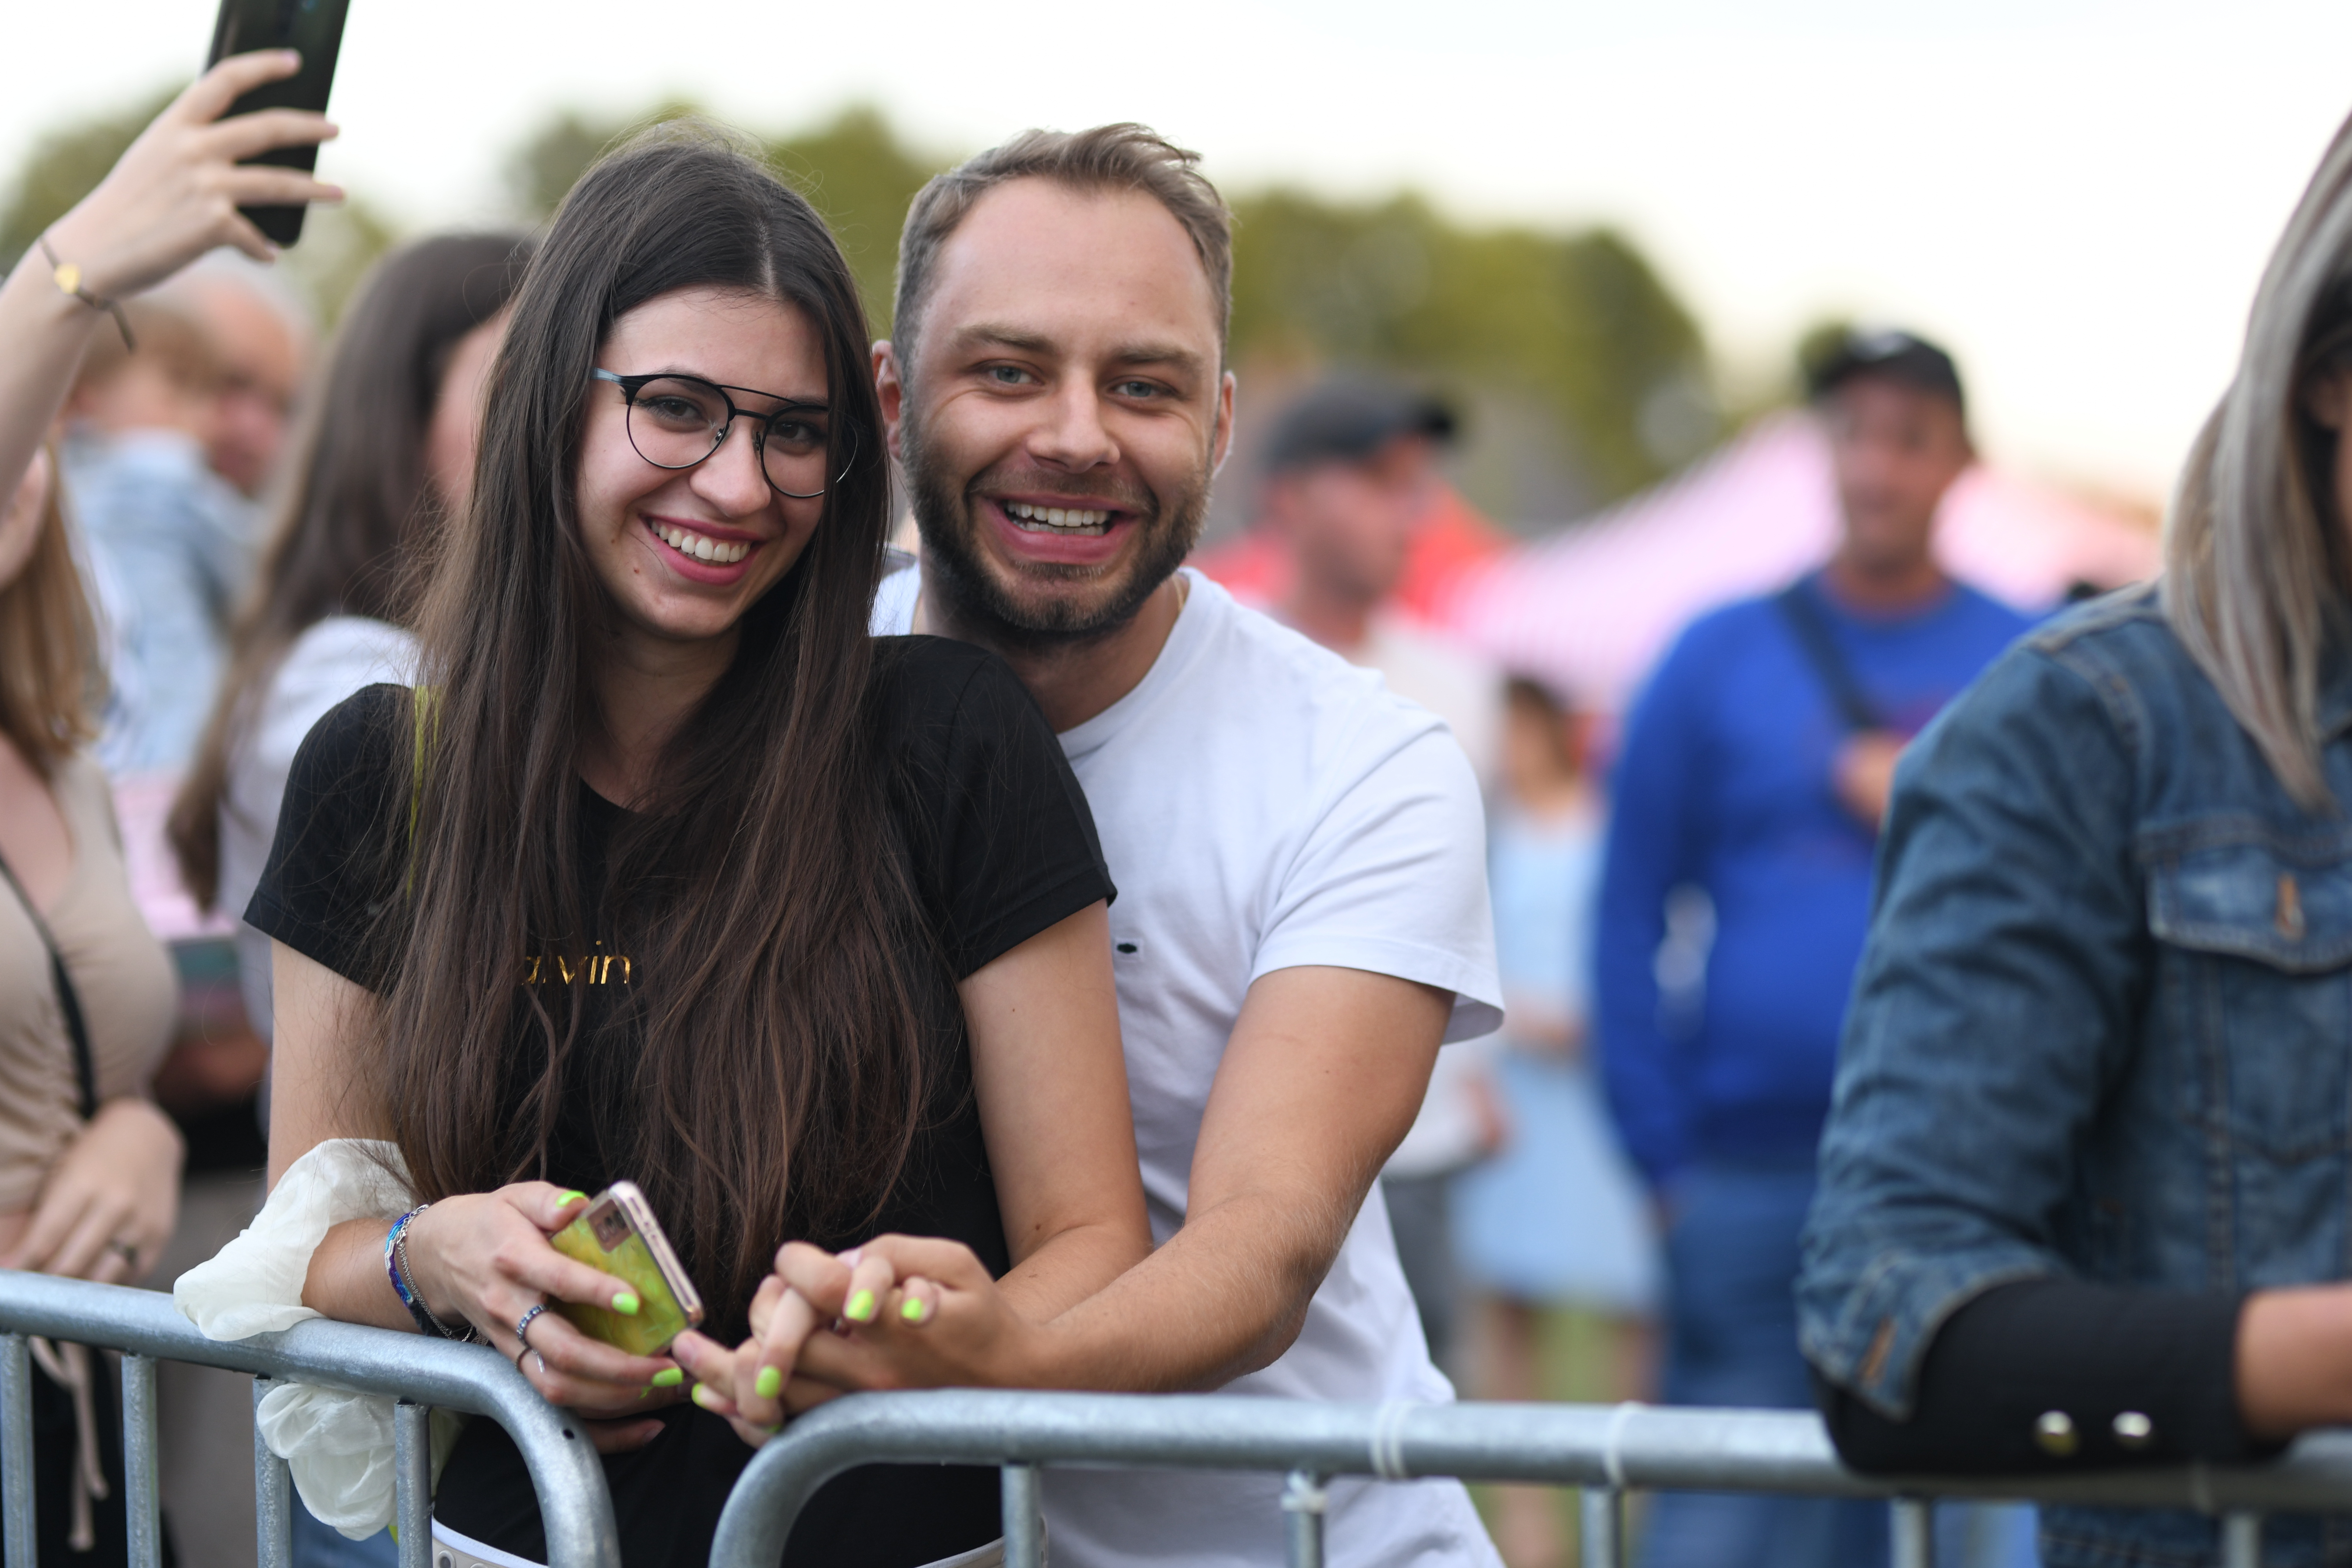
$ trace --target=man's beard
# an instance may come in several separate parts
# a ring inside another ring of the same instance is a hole
[[[1000,649],[1043,653],[1098,640],[1124,627],[1189,556],[1205,524],[1211,470],[1206,464],[1181,489],[1163,497],[1149,491],[1117,497],[1132,505],[1139,544],[1122,569],[1031,562],[1018,573],[1019,585],[1039,591],[1024,595],[992,570],[979,541],[974,497],[1001,470],[983,472],[959,490],[932,456],[910,408],[900,429],[903,463],[924,545],[925,586],[958,630]],[[1033,472],[1011,487],[1034,495],[1066,489],[1068,481]],[[1071,495],[1101,497],[1098,485]],[[1055,584],[1080,591],[1053,592]]]

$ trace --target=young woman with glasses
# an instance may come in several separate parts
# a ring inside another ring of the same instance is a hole
[[[668,128],[602,162],[570,195],[523,281],[488,384],[474,488],[421,602],[421,684],[370,687],[326,716],[297,757],[271,857],[247,917],[276,940],[271,1175],[282,1196],[352,1140],[369,1140],[414,1195],[395,1242],[390,1212],[341,1218],[310,1253],[301,1303],[341,1320],[487,1340],[587,1426],[605,1458],[627,1563],[699,1564],[747,1448],[722,1418],[693,1405],[677,1364],[591,1340],[550,1305],[640,1306],[628,1284],[556,1252],[547,1239],[614,1180],[641,1185],[710,1309],[705,1333],[742,1340],[751,1295],[786,1239],[845,1246],[883,1230],[946,1235],[971,1245],[1045,1316],[1097,1289],[1148,1250],[1108,948],[1108,880],[1084,800],[1045,720],[1004,665],[960,643],[866,635],[888,523],[887,470],[861,307],[843,257],[811,207],[749,157],[706,131]],[[984,1553],[998,1533],[998,1481],[987,1469],[869,1467],[832,1482],[801,1519],[787,1562],[912,1565]],[[436,1559],[543,1563],[546,1539],[520,1454],[494,1424],[477,1419],[456,1442],[436,1493]]]

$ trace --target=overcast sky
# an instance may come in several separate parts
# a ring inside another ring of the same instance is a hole
[[[957,0],[708,6],[608,0],[353,0],[332,110],[346,130],[321,169],[413,225],[502,216],[501,160],[547,112],[562,106],[633,111],[663,96],[689,97],[763,131],[797,128],[865,99],[929,146],[969,152],[1022,128],[1139,118],[1204,152],[1212,176],[1237,189],[1281,179],[1349,195],[1416,186],[1465,219],[1622,225],[1697,311],[1726,369],[1751,379],[1776,369],[1801,327],[1831,311],[1916,324],[1959,354],[1990,450],[2041,473],[2157,497],[2230,371],[2258,269],[2326,141],[2352,102],[2352,6],[2342,0],[1975,0],[1965,9],[1869,0],[1192,0],[1183,6]],[[0,99],[0,171],[42,130],[194,71],[211,34],[209,0],[112,0],[103,7],[23,5],[11,18],[10,91]]]

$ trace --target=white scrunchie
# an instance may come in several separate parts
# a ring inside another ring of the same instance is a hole
[[[415,1201],[404,1158],[391,1142],[336,1138],[316,1145],[288,1169],[252,1223],[214,1258],[182,1275],[173,1286],[173,1303],[208,1339],[230,1341],[283,1329],[321,1314],[300,1302],[310,1258],[331,1227],[354,1219],[396,1218]],[[394,1399],[279,1381],[256,1407],[257,1427],[271,1452],[288,1460],[296,1490],[311,1514],[352,1540],[371,1536],[392,1522],[394,1505]],[[431,1417],[432,1471],[436,1483],[465,1418],[436,1408]]]

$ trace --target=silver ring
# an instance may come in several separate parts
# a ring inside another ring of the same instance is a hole
[[[542,1315],[548,1309],[545,1302],[533,1304],[519,1320],[515,1329],[517,1338],[527,1349],[528,1345],[527,1334],[529,1329],[539,1316]]]

